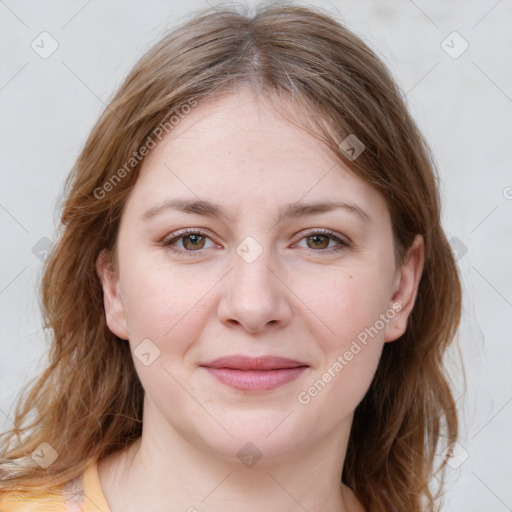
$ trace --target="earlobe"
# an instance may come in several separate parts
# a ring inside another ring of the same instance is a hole
[[[402,266],[398,273],[398,277],[393,296],[391,300],[391,304],[399,303],[401,308],[386,326],[385,333],[385,342],[390,342],[396,340],[405,333],[409,316],[413,309],[415,303],[424,266],[424,238],[417,234],[407,253],[406,257]]]
[[[103,250],[98,257],[96,263],[96,270],[102,285],[103,293],[103,301],[107,324],[112,333],[122,339],[129,340],[129,334],[126,322],[123,298],[120,290],[118,273],[115,269],[110,255],[107,250]]]

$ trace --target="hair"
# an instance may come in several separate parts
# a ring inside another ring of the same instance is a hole
[[[439,179],[431,151],[407,109],[404,96],[381,60],[361,39],[321,9],[288,4],[262,4],[250,14],[230,5],[195,12],[145,53],[136,64],[97,121],[65,183],[60,229],[53,249],[44,264],[41,285],[41,304],[44,326],[51,339],[48,365],[23,391],[16,405],[14,427],[1,435],[5,437],[0,453],[0,497],[6,491],[34,493],[64,484],[81,474],[88,465],[124,448],[141,436],[144,391],[135,370],[129,345],[115,336],[106,325],[101,284],[94,265],[102,249],[113,252],[124,204],[137,179],[143,156],[161,129],[172,130],[173,119],[187,111],[184,107],[209,102],[233,93],[236,86],[246,86],[274,104],[275,109],[291,121],[291,104],[301,117],[300,125],[325,145],[338,160],[383,194],[390,212],[397,264],[402,264],[416,234],[424,236],[425,262],[415,304],[401,339],[385,344],[374,379],[355,412],[341,480],[350,487],[367,511],[436,511],[447,463],[443,459],[438,469],[443,478],[436,494],[430,487],[439,442],[443,436],[448,447],[459,436],[456,404],[444,359],[446,350],[455,339],[461,312],[461,287],[455,260],[441,225]],[[59,454],[48,468],[41,468],[29,454],[46,442]],[[350,135],[355,135],[366,149],[354,160],[339,145]]]

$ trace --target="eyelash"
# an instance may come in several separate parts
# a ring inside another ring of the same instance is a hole
[[[306,248],[309,254],[331,254],[334,252],[344,249],[351,248],[353,244],[347,240],[344,240],[340,238],[332,231],[325,229],[314,229],[305,233],[299,241],[316,235],[325,236],[339,243],[337,246],[326,249],[320,249],[318,250]],[[176,253],[181,254],[185,254],[188,256],[200,256],[203,250],[204,249],[194,250],[185,250],[176,248],[172,244],[180,239],[192,234],[199,235],[209,239],[210,238],[206,232],[200,229],[187,229],[175,234],[170,238],[165,239],[162,243],[163,246]]]

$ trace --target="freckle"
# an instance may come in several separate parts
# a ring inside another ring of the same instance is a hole
[[[351,278],[354,276],[350,275],[347,277]]]

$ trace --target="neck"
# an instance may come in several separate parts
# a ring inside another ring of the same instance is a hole
[[[211,452],[207,447],[199,447],[184,436],[167,426],[166,436],[162,436],[157,424],[145,421],[142,436],[127,449],[100,462],[98,468],[101,485],[112,512],[129,512],[143,510],[155,510],[199,512],[210,512],[222,510],[237,510],[241,512],[254,512],[264,510],[323,512],[359,512],[363,510],[350,489],[341,483],[341,475],[350,425],[341,425],[341,431],[336,431],[319,441],[300,447],[287,454],[261,458],[252,466],[249,458],[245,466],[238,458]],[[148,496],[152,501],[148,507]]]

